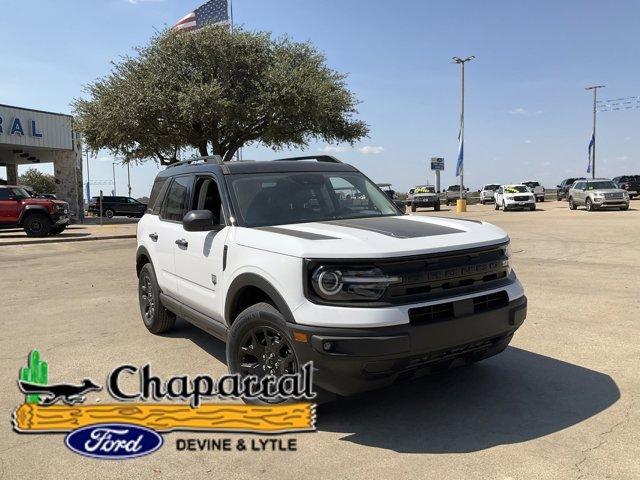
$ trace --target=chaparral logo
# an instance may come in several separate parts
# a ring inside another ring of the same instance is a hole
[[[69,449],[81,455],[105,459],[121,459],[134,458],[157,451],[163,444],[161,433],[176,431],[220,432],[236,432],[266,434],[289,433],[315,430],[315,405],[309,402],[315,397],[312,387],[312,367],[310,363],[303,365],[298,372],[278,376],[223,375],[217,379],[207,375],[169,377],[166,381],[152,374],[150,366],[119,365],[106,376],[106,390],[116,403],[84,403],[89,393],[102,391],[103,387],[87,377],[77,383],[50,383],[49,378],[49,365],[40,356],[38,349],[29,353],[27,366],[20,369],[18,387],[25,396],[24,403],[13,412],[13,429],[19,433],[67,433],[65,442]],[[207,403],[206,400],[214,397],[226,399],[248,399],[266,402],[260,405],[251,405],[239,403]],[[126,389],[120,382],[121,378],[139,375],[138,390]],[[158,400],[168,400],[180,403],[162,402]],[[298,403],[286,403],[293,400]]]
[[[65,439],[66,446],[75,452],[85,456],[104,459],[122,459],[139,457],[153,452],[159,449],[163,443],[161,435],[151,429],[130,424],[99,424],[85,427],[72,431]]]

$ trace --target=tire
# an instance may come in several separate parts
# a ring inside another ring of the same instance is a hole
[[[624,206],[620,207],[621,212],[622,211],[625,211],[629,209],[629,205]]]
[[[594,211],[595,209],[590,198],[587,198],[585,202],[585,206],[587,211]]]
[[[503,212],[507,212],[507,208],[505,203],[503,199],[502,206]]]
[[[273,305],[262,302],[253,305],[244,310],[237,316],[228,333],[226,353],[228,369],[231,374],[264,376],[269,374],[277,376],[287,373],[296,373],[300,366],[293,346],[293,341],[283,316]],[[257,403],[283,403],[284,399],[259,399]]]
[[[434,211],[440,211],[440,204],[439,202],[435,204],[434,207]]]
[[[568,202],[569,202],[569,206],[570,210],[576,210],[577,208],[577,206],[573,200],[573,198],[571,197],[569,197]]]
[[[541,202],[545,202],[545,197],[541,197],[539,201]]]
[[[115,212],[113,209],[109,208],[103,212],[104,217],[108,218],[106,219],[111,219],[115,216]]]
[[[480,200],[480,204],[483,205],[485,204],[485,201],[484,200]]]
[[[30,214],[24,222],[24,229],[27,235],[31,237],[43,237],[48,236],[52,228],[52,225],[50,219],[47,215],[39,213],[33,213],[35,214]]]
[[[494,207],[495,210],[499,210],[499,208],[500,208],[498,203],[496,201]]]
[[[411,206],[411,212],[416,212],[416,207],[413,203]]]
[[[52,227],[50,234],[52,235],[56,235],[61,233],[65,230],[68,225],[66,224],[58,226],[56,226]]]
[[[536,206],[535,203],[530,206],[530,211],[534,211],[536,210]]]
[[[175,325],[176,315],[166,309],[162,304],[159,297],[160,291],[152,264],[147,262],[142,268],[139,275],[138,289],[140,310],[144,325],[152,334],[157,334],[169,331]]]

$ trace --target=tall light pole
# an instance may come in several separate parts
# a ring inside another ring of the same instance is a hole
[[[593,124],[591,144],[590,162],[592,175],[592,178],[595,178],[595,171],[596,149],[596,114],[597,90],[604,87],[604,85],[597,85],[588,87],[584,89],[593,91]]]
[[[460,146],[459,157],[463,156],[464,140],[464,114],[465,92],[465,63],[474,59],[476,57],[472,55],[463,59],[458,57],[453,57],[453,63],[460,64],[461,66],[461,110],[460,123],[459,138]],[[463,200],[463,163],[460,168],[460,200]]]
[[[131,197],[131,187],[130,168],[130,162],[127,161],[127,171],[128,189],[128,196]]]
[[[115,170],[115,166],[117,162],[112,162],[113,176],[113,196],[117,195],[116,194],[116,179]]]

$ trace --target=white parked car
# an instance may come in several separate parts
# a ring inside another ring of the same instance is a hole
[[[390,198],[357,169],[328,155],[256,162],[222,162],[218,156],[176,164],[157,174],[147,211],[138,224],[136,266],[139,282],[139,305],[144,324],[151,333],[167,332],[178,315],[225,342],[229,372],[259,376],[295,373],[312,361],[315,389],[345,395],[393,384],[396,380],[450,365],[455,359],[468,364],[503,352],[526,317],[527,303],[523,288],[510,265],[509,237],[502,229],[482,221],[402,215]]]
[[[539,182],[535,181],[523,181],[522,184],[526,186],[531,190],[535,197],[536,201],[543,202],[545,201],[545,189]]]
[[[491,203],[495,202],[495,193],[501,185],[498,184],[485,184],[480,192],[480,203],[482,204]]]
[[[495,210],[502,208],[504,211],[518,209],[528,209],[532,211],[536,209],[536,200],[535,195],[531,192],[530,188],[523,184],[515,184],[511,185],[504,185],[500,186],[495,195]]]

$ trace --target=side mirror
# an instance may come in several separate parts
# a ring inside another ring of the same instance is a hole
[[[186,231],[205,231],[220,230],[223,226],[215,223],[213,213],[209,210],[192,210],[187,212],[183,218],[183,226]]]

